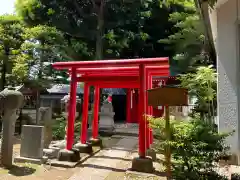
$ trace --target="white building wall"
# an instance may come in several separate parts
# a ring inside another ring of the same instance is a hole
[[[237,1],[240,1],[240,0],[229,0],[217,8],[214,13],[211,13],[212,26],[218,28],[213,28],[213,37],[214,35],[216,40],[217,60],[218,82],[218,124],[220,132],[228,132],[234,130],[236,131],[233,136],[228,138],[227,141],[231,148],[232,152],[238,154],[240,145],[239,136],[239,103],[239,86],[240,82],[239,73],[240,68],[239,67],[238,44],[238,39],[237,10]],[[215,22],[213,21],[215,17]]]

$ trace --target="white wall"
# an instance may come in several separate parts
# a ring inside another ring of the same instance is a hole
[[[229,0],[216,9],[214,13],[211,14],[211,19],[213,22],[215,17],[215,23],[211,24],[217,28],[213,29],[213,35],[215,36],[216,40],[217,57],[218,61],[217,67],[218,75],[218,116],[219,132],[226,132],[236,130],[234,136],[228,138],[227,142],[231,145],[231,150],[236,153],[239,153],[239,146],[240,142],[239,133],[239,103],[239,86],[240,82],[239,73],[240,69],[239,66],[237,33],[238,29],[237,20],[237,0]]]

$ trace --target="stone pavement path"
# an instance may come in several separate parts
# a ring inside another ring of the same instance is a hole
[[[89,159],[82,164],[82,169],[78,172],[73,175],[69,180],[102,180],[106,179],[111,172],[116,171],[123,171],[122,169],[118,169],[117,166],[120,163],[125,160],[125,158],[129,156],[136,147],[138,143],[138,139],[137,137],[133,137],[125,136],[114,146],[109,149],[105,149],[98,153],[94,156]]]

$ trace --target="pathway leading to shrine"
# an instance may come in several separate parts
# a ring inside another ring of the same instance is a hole
[[[135,150],[138,143],[138,137],[128,136],[124,136],[116,145],[108,149],[105,149],[95,155],[83,163],[82,166],[83,168],[78,172],[73,175],[69,180],[102,180],[106,179],[111,172],[124,172],[127,170],[117,168],[117,165],[123,161],[127,160],[126,158],[133,153],[134,149]]]

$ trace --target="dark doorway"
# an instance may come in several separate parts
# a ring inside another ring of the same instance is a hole
[[[112,95],[112,101],[113,109],[115,113],[114,120],[114,122],[125,122],[126,118],[126,95]]]

